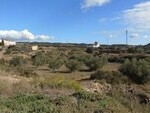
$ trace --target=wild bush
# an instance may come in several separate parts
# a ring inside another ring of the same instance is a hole
[[[49,59],[48,63],[49,61],[49,66],[48,67],[54,71],[55,69],[59,69],[64,63],[64,61],[60,58],[53,58]]]
[[[26,60],[21,56],[15,56],[17,57],[13,57],[10,61],[9,63],[11,67],[12,66],[15,67],[20,66],[26,63]]]
[[[129,83],[130,82],[127,77],[126,77],[119,72],[117,71],[112,71],[112,72],[99,70],[93,74],[91,74],[90,79],[103,80],[110,84],[122,84]]]
[[[84,63],[86,66],[86,64],[89,60],[90,59],[94,56],[90,54],[74,54],[70,56],[69,59],[73,60],[71,59],[76,60],[77,60]]]
[[[37,52],[35,56],[32,57],[32,59],[33,65],[37,66],[41,66],[47,63],[48,59],[48,58],[45,54],[41,52]]]
[[[64,88],[76,90],[77,91],[82,90],[81,86],[80,85],[77,81],[73,80],[69,80],[67,79],[63,76],[54,75],[56,76],[45,77],[40,79],[39,77],[35,77],[32,81],[32,84],[36,84],[34,85],[41,87],[42,89],[46,87],[60,89]]]
[[[107,62],[107,57],[103,56],[99,57],[91,57],[91,58],[87,60],[86,65],[89,69],[89,70],[94,71],[100,68],[102,68],[106,63],[107,65],[108,60]]]
[[[13,46],[9,46],[6,51],[5,54],[17,54],[23,52],[21,53],[26,52],[32,51],[31,50],[31,49],[24,45],[20,46],[16,46],[12,45]]]
[[[89,101],[100,101],[102,99],[100,95],[97,95],[93,93],[91,93],[84,91],[79,91],[81,92],[77,92],[72,95],[77,98],[79,101],[81,99]]]
[[[72,72],[80,70],[83,65],[83,62],[79,61],[75,59],[68,59],[68,61],[66,61],[66,67]]]
[[[47,112],[56,113],[54,112],[58,113],[56,109],[57,109],[55,105],[53,104],[52,103],[48,97],[37,95],[17,95],[19,96],[15,96],[7,99],[5,98],[0,97],[0,105],[1,111],[5,111],[2,113],[49,113]]]
[[[137,83],[142,84],[146,83],[150,81],[150,72],[149,67],[150,69],[150,63],[144,60],[140,60],[132,59],[133,60],[126,59],[124,63],[120,66],[119,71],[124,74],[126,75],[132,80]]]
[[[94,49],[93,47],[88,47],[86,50],[87,53],[93,54],[95,50]]]
[[[120,63],[124,62],[124,58],[119,56],[110,56],[108,59],[109,62],[113,62]]]

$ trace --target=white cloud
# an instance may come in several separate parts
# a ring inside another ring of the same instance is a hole
[[[25,30],[20,31],[10,30],[0,30],[0,39],[3,39],[1,38],[10,40],[21,41],[28,40],[28,39],[32,41],[50,41],[48,40],[55,38],[53,36],[41,35],[35,35],[30,32],[29,31],[25,29]]]
[[[148,39],[150,38],[150,36],[148,35],[144,35],[143,38]]]
[[[81,8],[82,9],[93,7],[97,6],[101,6],[105,4],[110,2],[112,0],[84,0],[84,2]]]
[[[114,34],[110,34],[109,37],[110,38],[114,38],[118,36]]]
[[[144,31],[148,31],[150,28],[150,1],[146,1],[148,2],[144,2],[139,4],[134,5],[133,8],[123,11],[123,16],[122,14],[124,22],[126,23],[128,27],[129,27],[133,30]]]
[[[140,35],[138,33],[134,33],[130,35],[130,38],[138,38]]]

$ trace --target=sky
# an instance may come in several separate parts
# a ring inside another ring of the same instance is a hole
[[[0,0],[0,37],[8,40],[21,41],[27,41],[28,39],[31,41],[46,42],[79,43],[93,43],[97,41],[101,44],[126,44],[126,29],[128,32],[128,44],[137,45],[141,44],[144,45],[150,43],[150,0]]]

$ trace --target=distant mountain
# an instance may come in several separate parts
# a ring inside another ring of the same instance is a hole
[[[79,43],[68,43],[54,42],[55,43],[47,42],[17,42],[17,44],[28,44],[33,45],[46,46],[58,46],[56,47],[61,46],[71,46],[84,47],[88,47],[92,45],[93,44]]]

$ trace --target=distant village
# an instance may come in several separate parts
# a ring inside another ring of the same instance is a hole
[[[7,47],[12,46],[16,46],[17,42],[4,39],[1,39],[0,42],[0,48],[2,48],[2,46]],[[93,45],[92,43],[90,47],[96,48],[100,47],[100,45],[96,40]],[[32,48],[32,50],[38,50],[38,45],[33,45]]]

